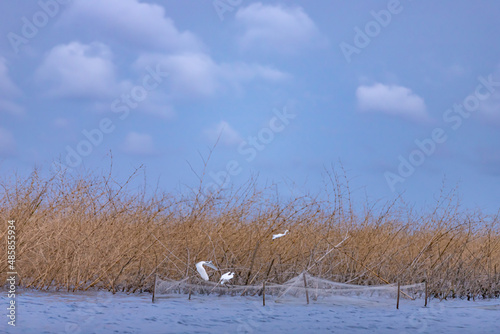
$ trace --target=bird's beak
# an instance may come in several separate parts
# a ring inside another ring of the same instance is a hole
[[[206,262],[205,265],[206,265],[211,268],[217,270],[219,269],[216,267],[211,263]]]

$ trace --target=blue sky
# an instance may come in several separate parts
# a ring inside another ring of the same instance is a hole
[[[498,41],[500,3],[496,1],[290,1],[237,1],[42,0],[38,1],[3,1],[0,5],[0,168],[2,175],[27,174],[36,166],[48,171],[56,166],[75,172],[82,168],[107,170],[111,150],[116,174],[124,176],[144,164],[150,182],[169,192],[198,184],[191,167],[199,174],[211,147],[219,140],[207,167],[205,192],[245,182],[252,175],[258,175],[261,185],[275,182],[283,195],[323,190],[324,170],[343,162],[356,198],[391,200],[402,192],[407,202],[422,206],[433,203],[444,181],[449,189],[458,185],[463,206],[497,212],[500,184],[500,48]]]

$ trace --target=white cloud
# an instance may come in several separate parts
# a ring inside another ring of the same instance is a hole
[[[153,91],[148,93],[147,99],[142,102],[138,108],[138,112],[153,116],[161,119],[168,120],[172,119],[175,115],[175,111],[172,105],[170,97],[165,94],[157,91]]]
[[[109,48],[105,45],[101,43],[94,43],[87,45],[76,42],[70,42],[72,43],[55,46],[46,56],[43,62],[36,72],[35,77],[40,86],[45,90],[46,95],[53,97],[86,98],[92,98],[96,99],[107,98],[118,92],[118,84],[116,83],[114,66],[111,59],[112,54]]]
[[[170,91],[175,95],[198,96],[213,96],[219,87],[219,83],[217,79],[217,66],[213,60],[208,55],[201,53],[185,53],[183,54],[176,54],[164,56],[162,55],[155,60],[159,63],[162,70],[169,73]],[[140,58],[138,62],[147,61],[148,55],[143,58]]]
[[[301,7],[290,7],[279,5],[265,5],[259,2],[239,9],[235,16],[236,20],[244,29],[243,34],[238,41],[241,48],[245,50],[255,48],[259,50],[269,50],[286,53],[295,52],[305,47],[320,43],[324,43],[325,39],[320,33],[314,22],[304,11]]]
[[[125,152],[130,154],[137,155],[153,155],[156,151],[154,147],[154,142],[152,136],[148,134],[143,134],[135,132],[131,132],[127,134],[123,147]]]
[[[156,66],[158,63],[162,70],[169,73],[169,90],[174,96],[189,97],[210,97],[230,87],[240,88],[240,84],[255,80],[261,80],[274,82],[288,79],[289,75],[271,67],[256,64],[236,63],[226,63],[218,64],[208,55],[204,53],[183,53],[170,55],[156,54],[146,54],[141,56],[136,62],[135,66],[139,68],[143,68],[147,66]]]
[[[15,141],[14,137],[11,132],[6,129],[0,127],[0,155],[11,155],[15,153],[16,144]]]
[[[6,58],[0,57],[0,112],[5,112],[16,115],[24,114],[24,109],[16,103],[12,101],[12,99],[21,95],[21,91],[13,82],[10,78],[8,71],[7,63]]]
[[[216,62],[207,52],[206,48],[199,38],[191,32],[178,29],[170,18],[166,17],[164,8],[160,5],[143,2],[136,0],[109,0],[104,2],[96,0],[74,0],[71,6],[61,15],[61,19],[57,24],[61,27],[92,26],[92,30],[85,33],[92,35],[85,38],[98,38],[110,45],[117,43],[134,46],[139,55],[133,67],[138,71],[143,71],[146,66],[155,68],[159,63],[163,71],[168,72],[169,76],[161,87],[161,91],[168,93],[170,97],[211,97],[230,88],[241,90],[241,84],[255,80],[262,80],[275,82],[288,77],[288,75],[274,68],[257,64],[233,63],[224,64]],[[306,29],[306,34],[310,33],[312,23],[299,7],[289,10],[300,21],[307,21],[301,23],[300,30]],[[173,112],[162,110],[161,105],[155,106],[153,102],[147,102],[150,113],[165,118],[169,118]],[[308,35],[297,38],[307,39]]]
[[[259,79],[267,81],[276,82],[283,81],[291,77],[290,75],[271,67],[258,64],[234,63],[229,63],[225,64],[221,64],[218,68],[218,74],[220,77],[238,88],[243,83]]]
[[[204,46],[190,31],[180,32],[170,18],[165,17],[165,11],[162,6],[133,0],[75,0],[72,5],[63,14],[59,23],[61,26],[91,27],[91,31],[97,32],[94,38],[108,38],[129,44],[133,44],[141,48],[146,48],[150,50],[177,51],[199,50]]]
[[[219,123],[205,129],[204,132],[205,137],[212,143],[215,143],[218,139],[220,144],[227,146],[234,146],[240,144],[242,141],[242,139],[238,132],[231,127],[228,122],[224,121],[219,122]]]
[[[359,109],[365,112],[379,112],[402,117],[407,119],[419,121],[429,121],[430,119],[427,113],[425,103],[423,99],[411,91],[411,89],[402,86],[392,85],[386,85],[379,83],[370,86],[362,85],[357,88],[356,93]]]

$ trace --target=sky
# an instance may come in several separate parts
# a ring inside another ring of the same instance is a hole
[[[75,173],[83,169],[108,171],[112,154],[113,172],[124,179],[139,166],[144,166],[149,183],[169,193],[197,186],[206,161],[203,192],[244,184],[253,175],[262,186],[274,184],[283,196],[299,196],[323,191],[327,171],[345,169],[355,199],[387,202],[402,194],[406,202],[420,207],[434,204],[444,184],[447,189],[458,187],[462,206],[492,213],[499,211],[500,183],[500,46],[498,42],[500,3],[494,0],[477,2],[461,0],[309,1],[184,0],[180,1],[110,0],[44,0],[0,2],[0,169],[1,175],[28,175],[34,168]]]

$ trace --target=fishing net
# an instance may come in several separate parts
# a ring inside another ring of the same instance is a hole
[[[343,305],[348,304],[364,306],[392,304],[398,293],[398,284],[392,284],[372,286],[366,286],[336,282],[312,276],[308,272],[304,272],[282,284],[275,284],[269,283],[265,284],[241,286],[235,285],[223,285],[213,282],[202,281],[196,278],[186,278],[179,281],[157,278],[155,284],[154,298],[161,298],[170,297],[174,294],[214,294],[219,295],[260,296],[264,293],[277,303],[322,303]],[[412,300],[423,296],[425,290],[424,283],[405,285],[400,286],[400,299]]]

